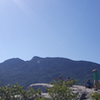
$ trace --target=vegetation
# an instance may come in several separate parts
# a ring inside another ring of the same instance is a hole
[[[74,61],[69,59],[63,58],[48,58],[32,57],[34,58],[28,61],[24,61],[20,59],[17,58],[13,59],[6,60],[5,62],[1,63],[0,64],[0,81],[4,82],[3,83],[3,85],[12,84],[16,84],[16,80],[18,82],[20,86],[22,86],[24,85],[26,89],[30,84],[36,83],[40,83],[40,82],[45,83],[49,83],[53,80],[51,79],[55,79],[60,75],[62,76],[63,80],[66,80],[68,76],[73,77],[74,75],[74,79],[78,79],[78,84],[80,85],[84,85],[84,84],[89,78],[93,83],[93,75],[92,70],[94,69],[98,69],[98,74],[100,74],[100,65],[95,63],[83,61]]]
[[[74,80],[72,77],[71,81],[67,81],[59,80],[60,81],[51,80],[53,81],[49,83],[55,85],[56,84],[60,85],[64,85],[68,87],[71,87],[75,84],[77,84],[78,80]]]
[[[17,82],[15,85],[11,85],[10,87],[9,83],[7,86],[1,86],[0,89],[0,100],[20,100],[18,99],[25,100],[30,100],[31,98],[35,100],[38,100],[41,96],[41,91],[39,90],[35,90],[32,88],[26,91],[25,92],[23,85],[21,88],[18,84]]]
[[[6,86],[1,86],[0,89],[0,100],[72,100],[72,99],[77,97],[77,93],[73,93],[70,89],[71,86],[77,82],[77,81],[73,79],[73,80],[69,82],[64,81],[54,82],[50,82],[55,85],[54,86],[53,88],[47,88],[49,95],[50,93],[51,98],[45,98],[41,96],[41,91],[39,90],[35,90],[32,88],[28,89],[30,90],[25,90],[23,86],[19,86],[17,82],[15,85],[9,85],[9,84]]]
[[[94,94],[90,94],[91,97],[89,98],[92,98],[94,100],[100,100],[100,93],[99,95],[96,91]]]
[[[71,100],[77,97],[78,93],[73,93],[71,89],[69,88],[76,83],[77,83],[77,80],[72,79],[74,80],[70,81],[69,82],[60,80],[61,81],[56,82],[54,81],[50,83],[55,85],[54,86],[53,88],[49,88],[47,89],[49,94],[52,98],[52,100]]]

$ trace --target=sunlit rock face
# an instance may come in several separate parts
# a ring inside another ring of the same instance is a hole
[[[77,98],[77,99],[74,99],[77,100],[78,99],[79,100],[93,100],[90,98],[90,94],[94,94],[96,92],[99,94],[100,94],[100,88],[98,91],[94,91],[96,90],[94,88],[90,89],[91,88],[86,88],[85,86],[73,85],[75,86],[71,87],[71,89],[78,92],[79,94]]]
[[[95,88],[89,89],[90,88],[86,88],[83,86],[78,85],[74,85],[71,87],[69,88],[71,89],[73,93],[78,93],[77,99],[76,97],[74,100],[93,100],[91,99],[89,94],[93,94],[95,92],[94,89]],[[42,96],[44,96],[46,98],[51,98],[51,97],[47,92],[47,87],[52,88],[53,88],[53,85],[44,83],[37,83],[35,84],[31,84],[28,88],[40,89],[42,92]],[[100,94],[100,90],[96,91]]]
[[[53,85],[44,83],[35,83],[37,84],[32,84],[27,88],[34,88],[35,90],[40,89],[40,91],[43,91],[41,92],[45,93],[47,92],[47,88],[53,88]]]

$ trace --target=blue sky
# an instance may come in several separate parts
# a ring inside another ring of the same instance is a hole
[[[61,57],[68,58],[74,60],[82,60],[95,62],[100,64],[100,45],[99,47],[100,40],[100,0],[0,0],[0,63],[8,59],[13,58],[17,58],[17,57],[26,61],[26,60],[30,60],[33,56],[46,57]]]

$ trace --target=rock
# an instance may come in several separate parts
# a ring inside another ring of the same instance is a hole
[[[95,93],[94,88],[91,89],[87,88],[83,87],[85,86],[74,85],[71,87],[69,88],[71,89],[73,93],[78,93],[77,99],[76,97],[74,100],[93,100],[91,99],[90,99],[90,95],[88,94],[92,94]],[[37,84],[32,84],[28,87],[30,88],[39,89],[42,91],[42,96],[44,96],[46,98],[51,98],[51,97],[47,92],[47,87],[52,88],[53,88],[53,85],[44,83],[35,83]],[[96,91],[100,94],[100,90]]]
[[[32,84],[28,87],[30,88],[34,88],[35,90],[40,89],[40,91],[44,92],[42,93],[47,93],[47,88],[53,88],[53,85],[44,83],[35,83],[37,84]]]
[[[79,94],[78,97],[79,97],[78,100],[93,100],[91,99],[90,99],[90,95],[88,94],[94,94],[96,92],[99,94],[100,94],[100,90],[97,91],[94,91],[94,88],[90,89],[89,88],[85,88],[84,86],[75,85],[71,88],[75,89],[76,87],[76,92],[77,90]]]
[[[53,98],[47,93],[42,93],[42,96],[46,98]]]

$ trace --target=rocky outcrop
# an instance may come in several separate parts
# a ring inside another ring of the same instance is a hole
[[[44,92],[42,93],[47,93],[47,88],[53,88],[53,85],[44,83],[35,83],[37,84],[32,84],[27,88],[34,88],[35,90],[40,89],[40,91]]]
[[[73,91],[71,92],[78,93],[77,99],[76,97],[74,100],[93,100],[91,99],[90,99],[90,95],[88,94],[93,94],[95,92],[94,89],[94,88],[91,89],[87,88],[83,87],[85,86],[73,85],[73,87],[69,88]],[[47,87],[51,88],[49,87],[53,88],[53,85],[49,84],[42,83],[38,83],[36,84],[32,84],[28,87],[30,88],[39,89],[42,91],[42,96],[44,96],[46,98],[51,98],[51,97],[47,92]],[[96,91],[100,94],[100,90]]]
[[[27,88],[34,88],[36,90],[38,89],[43,92],[42,93],[41,95],[46,98],[51,98],[51,97],[47,92],[47,88],[53,88],[53,85],[45,83],[35,83],[37,84],[32,84]]]
[[[91,99],[90,99],[90,95],[88,94],[92,94],[96,92],[99,94],[100,94],[100,90],[96,91],[95,92],[94,88],[90,89],[89,88],[85,88],[84,86],[75,85],[72,87],[70,88],[76,90],[79,94],[77,98],[77,100],[93,100]]]

